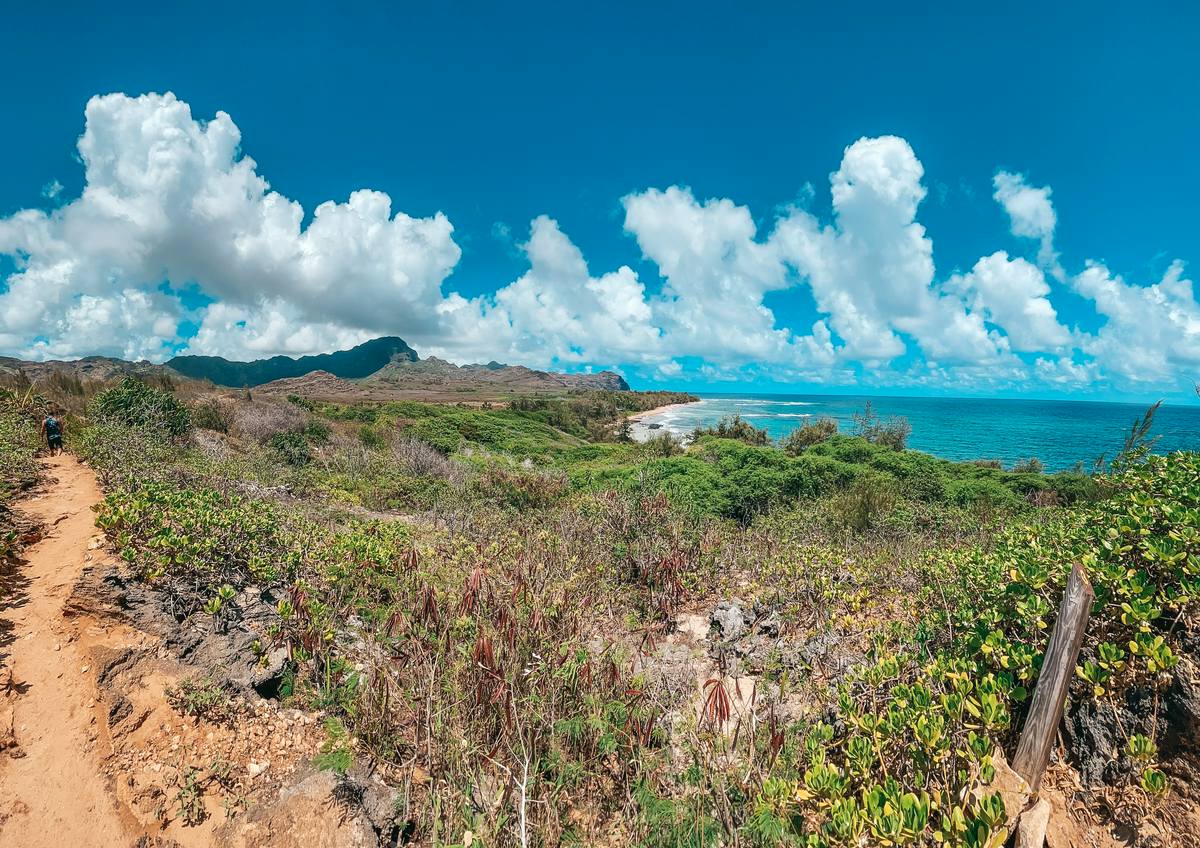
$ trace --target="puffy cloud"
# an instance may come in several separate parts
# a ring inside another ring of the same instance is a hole
[[[675,187],[627,195],[625,227],[665,280],[661,291],[653,296],[629,266],[594,277],[580,251],[552,218],[541,216],[532,222],[529,241],[519,246],[531,264],[527,273],[494,293],[469,300],[453,294],[441,304],[442,340],[433,344],[432,352],[460,362],[499,357],[539,366],[598,364],[611,366],[623,363],[648,366],[660,378],[683,372],[675,357],[692,356],[731,368],[755,361],[794,368],[822,368],[833,362],[835,354],[828,325],[819,319],[805,336],[776,325],[776,317],[763,301],[765,294],[794,284],[773,243],[759,240],[749,210],[728,200],[697,201],[688,189]]]
[[[1036,360],[1034,370],[1038,379],[1045,383],[1056,387],[1069,389],[1094,386],[1102,377],[1096,361],[1078,362],[1066,357],[1053,358],[1041,357]]]
[[[1136,383],[1191,382],[1200,366],[1200,305],[1196,300],[1192,281],[1184,277],[1184,264],[1176,260],[1158,283],[1148,286],[1131,285],[1100,263],[1089,263],[1083,272],[1071,279],[1071,285],[1079,294],[1094,301],[1096,310],[1107,319],[1098,332],[1082,342],[1082,350],[1098,359],[1105,369]]]
[[[557,363],[592,363],[613,364],[661,359],[661,330],[653,323],[643,284],[628,266],[593,278],[581,253],[553,219],[541,215],[532,222],[530,240],[521,246],[531,265],[522,277],[491,295],[468,300],[454,294],[439,306],[443,337],[431,347],[437,353],[459,361],[476,361],[499,358],[545,367]]]
[[[66,199],[57,180],[46,187],[47,210],[25,209],[0,220],[0,251],[14,268],[0,287],[0,352],[38,358],[100,354],[163,360],[180,348],[244,359],[344,348],[384,332],[402,335],[421,350],[463,362],[498,359],[542,367],[630,367],[658,379],[763,380],[973,388],[1039,384],[1067,389],[1114,380],[1135,386],[1175,382],[1200,368],[1200,309],[1179,262],[1155,285],[1135,285],[1095,263],[1068,279],[1053,248],[1057,221],[1050,186],[1032,187],[1023,175],[1002,171],[994,176],[994,198],[1007,211],[1013,234],[1039,242],[1038,264],[998,251],[978,259],[970,270],[938,278],[931,238],[918,218],[926,194],[924,168],[907,141],[896,137],[863,138],[848,146],[829,180],[832,214],[826,221],[798,206],[780,209],[769,226],[759,226],[749,208],[727,198],[699,199],[686,187],[651,188],[622,197],[625,230],[659,278],[644,280],[629,265],[594,270],[553,217],[536,217],[523,244],[503,222],[492,226],[492,237],[529,263],[526,272],[493,292],[468,299],[445,288],[461,254],[446,216],[414,217],[394,209],[389,195],[368,188],[317,206],[306,226],[302,206],[272,189],[243,148],[240,130],[223,111],[204,122],[173,95],[115,95],[92,98],[78,146],[86,183],[79,198]],[[1092,335],[1070,330],[1061,322],[1049,273],[1092,302],[1105,323]],[[790,320],[769,307],[772,294],[808,286],[817,314]],[[197,291],[206,306],[190,307],[180,291]]]
[[[644,256],[656,264],[666,283],[654,304],[654,313],[663,328],[666,345],[672,355],[693,355],[717,362],[754,361],[794,363],[833,358],[828,329],[822,322],[810,336],[797,336],[788,329],[776,326],[776,315],[763,303],[767,293],[788,288],[793,282],[774,242],[757,240],[757,229],[749,210],[725,198],[699,202],[687,188],[671,187],[665,190],[653,189],[624,197],[625,229],[634,236]]]
[[[1027,352],[1053,350],[1067,344],[1071,334],[1058,320],[1057,312],[1048,298],[1050,290],[1042,271],[1031,263],[1021,258],[1012,259],[1002,250],[991,255],[980,259],[969,273],[951,277],[946,286],[948,290],[959,292],[975,310],[983,313],[989,321],[1005,328],[1008,340],[1014,350]]]
[[[993,177],[994,199],[1002,205],[1009,217],[1013,234],[1022,237],[1037,239],[1040,243],[1038,263],[1060,279],[1065,279],[1065,273],[1059,263],[1053,242],[1057,218],[1051,199],[1051,187],[1033,187],[1027,183],[1025,175],[1001,171]]]
[[[207,307],[196,335],[188,341],[189,350],[239,360],[252,360],[281,354],[294,356],[349,348],[373,337],[371,332],[346,328],[336,323],[307,321],[297,307],[285,301],[273,300],[250,306],[219,301]]]
[[[979,316],[965,312],[958,299],[944,295],[934,286],[933,246],[922,225],[914,218],[925,193],[922,167],[906,140],[889,136],[857,141],[846,149],[840,168],[831,175],[834,222],[824,226],[810,213],[795,208],[779,222],[773,239],[781,257],[794,266],[810,284],[819,310],[830,314],[829,325],[843,339],[842,356],[872,363],[884,363],[904,354],[907,346],[897,332],[912,335],[928,355],[942,362],[975,362],[996,359],[1007,351],[1000,336],[988,332]]]
[[[189,106],[169,94],[132,97],[116,94],[93,98],[86,107],[86,128],[77,145],[87,178],[82,196],[50,213],[27,209],[0,221],[0,251],[17,257],[18,267],[0,298],[0,333],[29,339],[69,327],[64,318],[83,296],[108,302],[130,291],[153,292],[165,279],[177,284],[194,283],[223,303],[254,309],[269,303],[287,303],[295,320],[375,332],[402,332],[415,336],[433,330],[441,283],[461,256],[449,222],[442,214],[423,219],[392,212],[390,198],[380,191],[354,191],[345,203],[323,202],[306,228],[302,206],[271,190],[252,159],[240,153],[241,133],[225,112],[206,122],[193,119]],[[58,334],[45,346],[67,355],[94,352],[87,339]],[[113,334],[124,331],[121,309],[105,310]],[[156,298],[156,321],[171,314],[169,305]],[[273,351],[281,352],[295,346],[293,341]]]
[[[82,294],[72,300],[63,311],[44,324],[38,338],[19,352],[22,357],[34,360],[72,358],[84,351],[90,354],[114,356],[128,360],[160,359],[169,354],[173,343],[177,340],[178,303],[160,292],[126,289],[110,294],[100,295]]]

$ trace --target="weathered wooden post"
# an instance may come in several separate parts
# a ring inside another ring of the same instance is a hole
[[[1064,708],[1068,687],[1072,678],[1095,594],[1081,565],[1075,564],[1070,575],[1061,604],[1057,621],[1053,630],[1030,708],[1013,762],[1013,769],[1028,783],[1031,792],[1036,792],[1047,764]]]

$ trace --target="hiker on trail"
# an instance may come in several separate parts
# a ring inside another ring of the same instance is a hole
[[[64,426],[62,420],[55,416],[54,412],[50,412],[43,420],[41,426],[41,432],[45,435],[51,456],[61,452],[63,448],[63,432]]]

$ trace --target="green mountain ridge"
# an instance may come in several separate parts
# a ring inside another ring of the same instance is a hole
[[[408,344],[398,337],[388,336],[370,340],[347,350],[295,358],[280,356],[246,362],[228,360],[218,356],[184,355],[175,357],[165,363],[167,367],[185,376],[197,379],[206,379],[218,385],[240,388],[257,386],[277,380],[301,376],[316,371],[324,371],[345,379],[359,379],[367,377],[383,368],[394,360],[405,361],[418,361],[418,354]]]
[[[217,385],[236,388],[261,386],[283,380],[290,380],[319,372],[345,380],[361,380],[370,385],[390,389],[438,388],[448,386],[483,385],[511,390],[600,389],[628,392],[630,385],[618,374],[611,371],[572,374],[537,370],[519,365],[507,365],[495,361],[460,366],[434,357],[423,359],[401,338],[389,336],[370,340],[347,350],[295,358],[280,356],[246,362],[233,361],[217,356],[185,355],[175,357],[165,363],[166,367],[188,378],[207,380]]]

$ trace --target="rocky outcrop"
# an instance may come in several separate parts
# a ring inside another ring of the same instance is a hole
[[[374,848],[381,844],[391,844],[385,833],[383,840],[364,805],[364,791],[362,787],[329,771],[319,771],[282,788],[274,802],[252,808],[243,816],[229,821],[214,832],[215,843],[233,848],[292,848],[299,845],[308,848]]]
[[[1172,673],[1171,681],[1158,695],[1148,686],[1133,687],[1116,700],[1085,698],[1068,706],[1062,727],[1068,762],[1078,771],[1081,785],[1089,789],[1115,784],[1129,775],[1135,766],[1126,754],[1126,739],[1133,733],[1151,734],[1157,727],[1160,763],[1169,774],[1176,778],[1175,789],[1189,796],[1200,794],[1200,775],[1195,764],[1200,745],[1200,678],[1194,661],[1184,656]]]
[[[255,650],[255,643],[269,645],[268,630],[278,618],[276,610],[278,599],[267,589],[251,588],[239,593],[230,606],[235,612],[221,629],[214,627],[211,617],[199,612],[180,621],[167,610],[162,593],[156,593],[144,584],[126,577],[113,561],[103,561],[86,566],[64,609],[66,616],[87,614],[99,618],[125,620],[142,631],[161,637],[163,648],[179,661],[210,670],[235,689],[247,695],[275,698],[288,656],[284,648],[271,649],[261,660]]]

